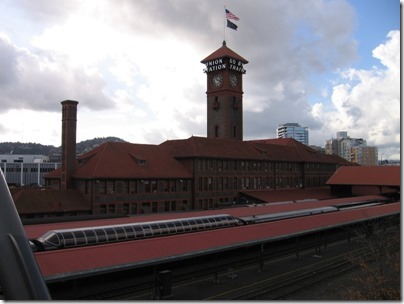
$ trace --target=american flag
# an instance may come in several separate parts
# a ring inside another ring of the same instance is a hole
[[[225,9],[226,14],[226,18],[228,19],[232,19],[238,21],[239,19],[237,16],[232,13],[227,9]]]

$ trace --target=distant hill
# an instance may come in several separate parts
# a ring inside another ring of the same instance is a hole
[[[36,143],[4,142],[0,144],[0,154],[37,154],[51,156],[57,154],[61,154],[61,146],[55,147],[51,145],[44,145]],[[79,155],[84,153],[106,142],[127,142],[117,137],[105,137],[103,138],[96,138],[84,141],[77,143],[76,148]]]
[[[108,142],[127,142],[117,137],[106,137],[104,138],[95,138],[90,140],[86,140],[78,143],[76,145],[76,150],[79,155],[89,151],[102,144]],[[59,152],[61,148],[62,147],[59,147]]]

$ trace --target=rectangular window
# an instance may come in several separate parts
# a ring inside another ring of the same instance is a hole
[[[123,204],[123,213],[124,215],[128,215],[130,213],[129,204]]]
[[[85,194],[89,194],[90,185],[90,181],[85,181]]]
[[[137,203],[132,203],[131,206],[131,214],[137,214]]]
[[[171,201],[171,211],[176,211],[176,201]]]
[[[199,191],[202,191],[203,189],[203,179],[204,178],[200,177],[198,179],[198,187]]]
[[[143,213],[150,213],[151,211],[150,203],[148,202],[144,202],[143,204],[142,202],[141,211]]]
[[[129,184],[130,188],[130,193],[137,193],[137,182],[136,180],[132,180],[131,182],[130,180],[130,186]]]
[[[100,205],[100,214],[106,214],[106,205]]]
[[[115,182],[113,181],[109,181],[107,182],[107,186],[108,188],[107,187],[108,194],[115,194]]]
[[[196,161],[195,159],[196,167],[196,171],[199,171],[197,172],[201,171],[202,167],[202,165],[201,160],[197,159]]]
[[[152,211],[153,213],[157,213],[158,211],[158,203],[156,202],[152,202]]]
[[[218,190],[223,190],[223,177],[219,177],[217,178],[218,186]]]
[[[153,193],[157,193],[157,182],[158,181],[154,180],[152,181],[151,182],[151,189]]]
[[[100,181],[98,182],[99,188],[99,193],[102,194],[106,194],[106,181]]]
[[[183,192],[187,192],[188,190],[188,181],[186,180],[180,180],[180,181],[182,184],[182,190]]]
[[[122,193],[125,194],[129,193],[129,182],[127,181],[122,181],[121,183],[122,189]]]
[[[110,204],[109,206],[108,204],[108,213],[113,214],[115,214],[115,209],[116,209],[114,204]]]
[[[170,186],[171,192],[176,192],[177,190],[176,184],[176,180],[170,180]]]
[[[146,193],[150,193],[151,188],[150,185],[150,181],[145,180],[144,183],[144,188]]]
[[[163,183],[163,191],[165,192],[169,192],[169,181],[167,180],[165,180],[161,183]]]

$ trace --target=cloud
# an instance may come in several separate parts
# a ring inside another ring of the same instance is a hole
[[[59,112],[61,100],[74,99],[79,101],[78,140],[108,135],[121,137],[132,142],[159,143],[163,140],[206,134],[206,80],[201,60],[221,46],[225,31],[223,5],[216,0],[196,1],[170,0],[122,0],[118,1],[98,0],[78,1],[15,0],[15,10],[19,12],[18,37],[0,35],[0,115],[15,108]],[[396,57],[393,34],[386,42],[374,50],[374,56],[384,64],[387,70],[357,70],[348,68],[357,58],[357,42],[353,37],[357,16],[352,6],[345,0],[248,1],[232,0],[228,7],[240,18],[238,32],[226,29],[226,40],[229,47],[250,61],[243,83],[244,95],[244,135],[246,139],[276,137],[275,130],[279,123],[297,122],[310,129],[310,143],[321,145],[342,126],[362,130],[372,116],[374,131],[359,135],[373,143],[388,144],[385,138],[394,137],[394,129],[388,129],[383,140],[380,129],[386,126],[377,115],[376,107],[367,107],[357,99],[361,96],[372,100],[378,94],[384,96],[390,92],[396,92],[397,86],[391,79]],[[326,85],[333,73],[339,70],[337,82]],[[51,128],[60,129],[59,121]],[[384,88],[379,84],[382,79]],[[396,106],[390,105],[396,112]]]
[[[34,54],[26,49],[19,48],[11,43],[10,39],[6,35],[0,34],[0,56],[1,60],[0,79],[0,98],[2,106],[0,112],[6,111],[10,109],[30,109],[44,111],[60,111],[60,101],[67,99],[74,99],[85,100],[84,106],[97,110],[100,106],[107,107],[111,107],[111,103],[108,98],[103,92],[105,84],[102,78],[97,72],[85,70],[80,67],[73,68],[61,61],[56,61],[52,58],[47,56],[41,56]]]
[[[348,69],[341,71],[339,83],[334,85],[331,98],[333,107],[325,111],[323,105],[318,104],[313,107],[313,112],[318,112],[317,116],[322,119],[323,126],[322,132],[329,133],[346,129],[351,137],[357,137],[366,139],[368,144],[380,147],[380,153],[386,153],[385,157],[400,158],[400,88],[399,80],[400,60],[400,31],[390,31],[387,36],[387,40],[374,49],[373,54],[385,67],[385,69],[375,68],[368,70]],[[390,147],[387,152],[386,147]]]
[[[311,111],[313,101],[310,99],[312,95],[327,96],[325,88],[316,86],[313,82],[312,75],[316,75],[320,78],[340,67],[348,67],[357,57],[356,53],[357,43],[351,36],[356,23],[356,16],[352,7],[345,1],[273,1],[265,3],[265,8],[247,16],[246,24],[253,24],[239,41],[246,41],[249,46],[248,55],[255,59],[246,66],[247,72],[245,76],[245,102],[245,137],[254,138],[264,137],[269,138],[276,137],[276,128],[278,124],[290,122],[297,122],[309,128],[310,132],[311,144],[324,145],[324,136],[319,137],[311,133],[322,128],[323,121]],[[247,3],[243,2],[247,11]]]

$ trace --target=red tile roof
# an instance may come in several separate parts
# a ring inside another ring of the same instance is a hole
[[[170,146],[175,157],[201,157],[224,158],[250,159],[278,161],[283,161],[325,163],[335,163],[343,165],[352,165],[351,163],[342,158],[332,155],[325,155],[293,139],[284,142],[285,144],[272,143],[271,139],[262,143],[258,141],[244,141],[224,139],[216,139],[193,136],[187,139],[165,141],[161,146]]]
[[[355,166],[351,167],[340,167],[332,176],[327,182],[326,184],[331,185],[346,185],[389,186],[400,186],[401,182],[401,178],[400,174],[401,170],[401,166]]]
[[[50,213],[68,211],[90,211],[90,202],[77,190],[63,190],[41,189],[32,189],[18,188],[16,189],[10,189],[14,201],[19,214],[44,213]]]
[[[114,142],[109,142],[99,146],[78,158],[78,164],[75,172],[73,176],[76,178],[162,178],[191,178],[191,173],[178,161],[174,158],[166,147],[157,145],[137,144]]]
[[[276,145],[286,147],[294,148],[299,158],[300,158],[306,162],[329,162],[338,163],[345,166],[350,166],[354,165],[354,164],[338,156],[334,155],[326,155],[317,151],[306,145],[292,138],[276,138],[274,139],[265,139],[251,140],[251,142],[256,143],[258,146],[263,145],[269,145],[274,146]]]
[[[246,64],[249,62],[241,56],[239,55],[229,48],[227,46],[225,41],[223,41],[223,43],[222,47],[221,47],[211,54],[201,61],[201,63],[205,63],[211,60],[226,57],[228,57],[236,59],[240,61],[244,64]]]
[[[193,136],[187,139],[170,140],[158,145],[124,143],[118,142],[106,142],[78,158],[78,162],[73,178],[192,178],[191,173],[176,158],[205,157],[231,159],[248,159],[276,161],[282,161],[324,163],[336,163],[342,165],[351,165],[353,164],[337,156],[331,155],[325,155],[293,139],[280,140],[246,141],[223,139],[215,139]],[[60,178],[61,170],[57,169],[47,175],[46,178]]]

